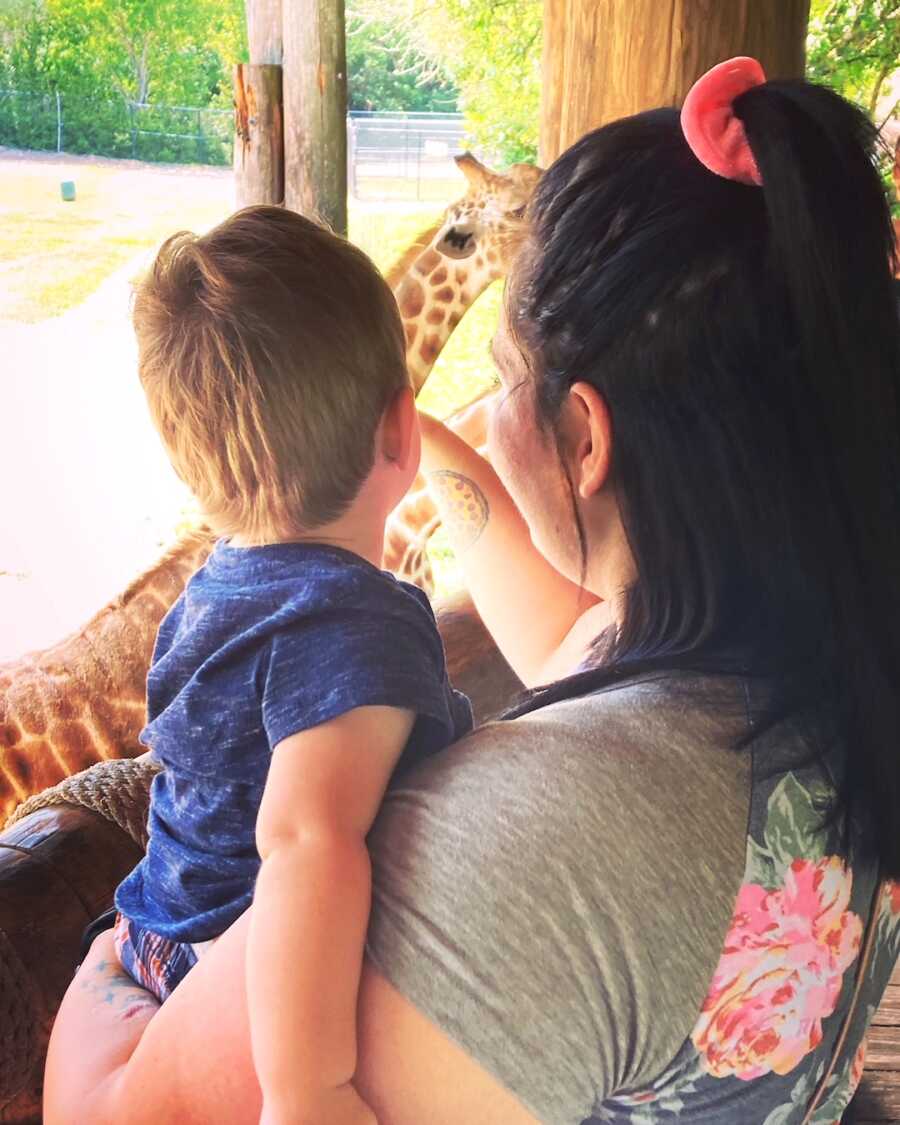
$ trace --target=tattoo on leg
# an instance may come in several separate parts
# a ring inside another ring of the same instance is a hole
[[[489,505],[483,492],[476,483],[464,475],[448,470],[439,470],[427,474],[435,502],[448,529],[455,548],[460,551],[468,549],[477,541],[487,524],[489,517]]]
[[[80,974],[80,988],[90,993],[97,1002],[111,1006],[124,1018],[131,1018],[143,1012],[156,1010],[160,1005],[155,997],[131,979],[117,962],[110,960],[100,960],[90,969]]]

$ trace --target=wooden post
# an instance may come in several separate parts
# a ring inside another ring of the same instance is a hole
[[[282,9],[281,0],[246,0],[249,57],[251,63],[281,65],[283,60]]]
[[[347,232],[347,142],[346,129],[347,93],[344,0],[283,0],[285,140],[285,205],[304,214],[319,217],[341,235]]]
[[[544,167],[588,130],[649,108],[680,105],[694,80],[716,63],[739,54],[758,57],[770,78],[803,76],[809,0],[544,0],[544,41],[540,155]]]
[[[236,203],[238,208],[254,204],[282,204],[284,197],[284,145],[282,107],[282,68],[277,65],[236,64],[234,71],[235,135],[234,160]]]
[[[284,197],[284,148],[281,62],[283,54],[281,0],[246,0],[249,64],[236,64],[234,72],[235,143],[234,148],[234,167],[237,208],[254,204],[282,204]]]

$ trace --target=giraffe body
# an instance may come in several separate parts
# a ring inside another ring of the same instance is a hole
[[[0,665],[0,824],[26,798],[103,759],[134,756],[142,750],[137,738],[146,718],[146,679],[158,626],[192,574],[203,563],[213,544],[212,534],[202,530],[186,536],[77,632],[57,645]],[[412,245],[386,276],[401,307],[407,341],[407,359],[416,390],[421,388],[446,340],[468,307],[490,282],[502,275],[520,235],[522,213],[540,172],[531,166],[517,165],[507,174],[492,173],[468,154],[457,159],[470,184],[466,195]],[[395,512],[387,530],[385,566],[427,589],[431,583],[425,545],[439,521],[421,479]],[[458,412],[451,421],[477,447],[484,442],[485,400]]]

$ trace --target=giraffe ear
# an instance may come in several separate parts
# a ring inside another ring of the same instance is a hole
[[[490,176],[488,169],[469,151],[454,157],[455,162],[469,183],[472,188],[481,188]]]
[[[536,186],[544,170],[536,165],[527,163],[518,163],[511,166],[508,171],[508,175],[512,178],[515,184],[530,194]]]

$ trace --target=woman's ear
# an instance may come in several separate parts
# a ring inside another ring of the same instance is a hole
[[[569,392],[569,417],[567,421],[574,478],[573,482],[580,497],[586,500],[601,490],[608,480],[612,462],[612,423],[610,411],[603,395],[587,382],[579,382],[572,385]]]
[[[420,443],[418,419],[414,392],[410,386],[396,393],[384,412],[381,429],[381,452],[386,461],[402,471],[407,472],[412,468],[413,476],[417,470],[420,454]]]

